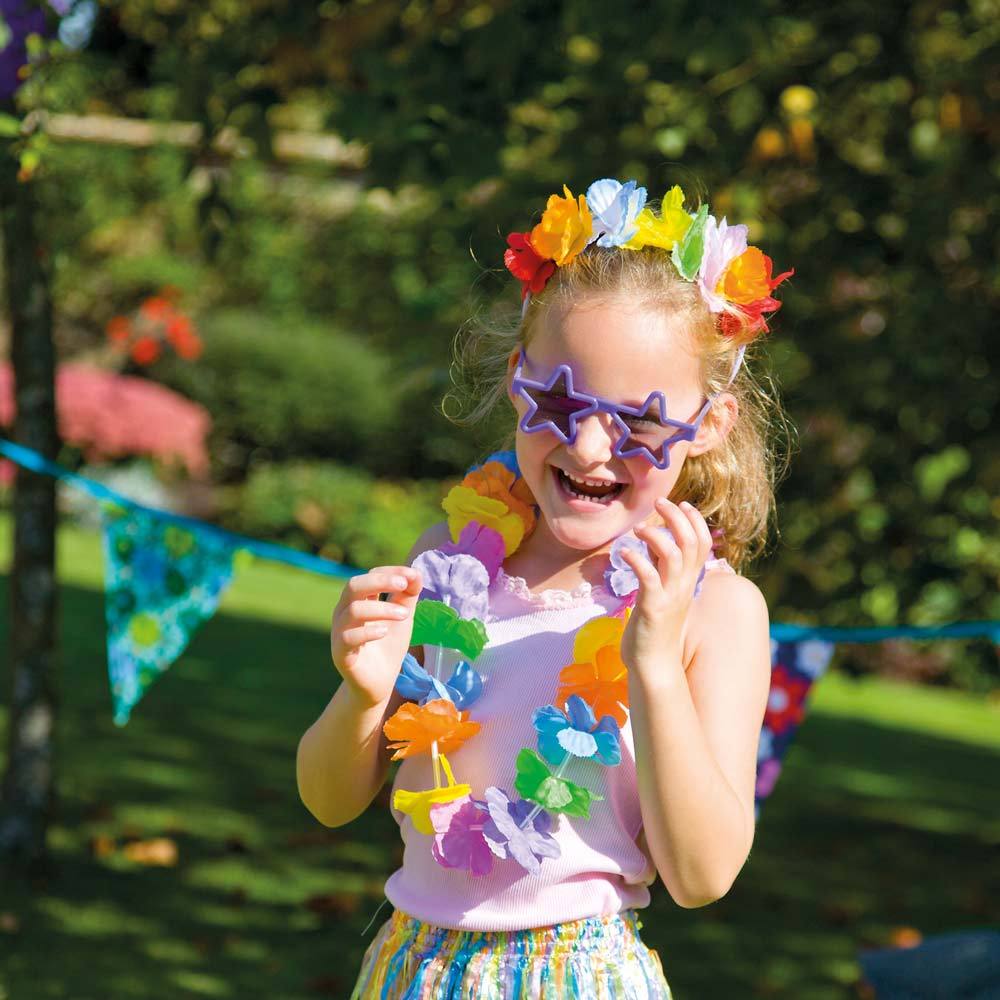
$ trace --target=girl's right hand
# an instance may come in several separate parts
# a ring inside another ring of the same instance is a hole
[[[331,653],[334,665],[362,704],[373,706],[388,701],[410,643],[413,626],[413,611],[422,588],[420,572],[408,566],[375,567],[368,572],[349,579],[333,612],[331,632]],[[379,593],[388,593],[387,601],[379,601]]]

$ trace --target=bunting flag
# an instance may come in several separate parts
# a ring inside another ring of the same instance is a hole
[[[245,549],[236,549],[229,543],[165,521],[145,512],[105,503],[102,508],[108,667],[115,723],[123,726],[148,687],[183,653],[196,629],[214,613],[233,576],[235,562],[241,557],[251,558]]]
[[[771,794],[781,770],[783,758],[805,716],[807,696],[813,684],[825,671],[832,657],[835,646],[828,641],[811,639],[795,642],[781,642],[771,639],[771,685],[758,747],[757,776],[755,790],[755,816],[759,817],[762,802]]]

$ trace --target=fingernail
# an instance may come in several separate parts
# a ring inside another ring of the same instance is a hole
[[[404,589],[409,584],[405,577],[397,575],[393,577],[391,582],[393,586],[399,589]]]
[[[397,618],[401,619],[407,617],[408,613],[409,613],[407,609],[399,606],[394,606],[392,610],[393,615]]]

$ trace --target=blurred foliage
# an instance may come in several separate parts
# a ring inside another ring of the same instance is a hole
[[[801,437],[780,494],[780,539],[754,570],[777,620],[853,625],[1000,617],[1000,462],[995,318],[1000,278],[997,217],[1000,198],[999,0],[781,5],[769,0],[706,9],[696,3],[602,5],[589,0],[326,1],[316,4],[114,0],[105,7],[84,57],[51,67],[25,99],[56,109],[200,121],[207,130],[201,148],[140,152],[52,143],[43,167],[65,345],[87,346],[110,317],[167,282],[182,288],[206,333],[207,385],[183,387],[205,402],[245,458],[332,458],[382,475],[420,477],[457,473],[493,442],[448,425],[434,407],[449,383],[450,341],[469,315],[481,309],[516,308],[517,289],[502,271],[503,236],[528,225],[563,181],[579,192],[596,176],[636,177],[657,198],[675,181],[738,223],[783,267],[796,267],[768,345],[771,364]],[[333,132],[368,145],[367,164],[279,166],[269,155],[278,128]],[[378,445],[334,401],[341,385],[358,380],[357,394],[383,423]],[[229,125],[252,137],[257,156],[230,160],[211,151],[210,138]],[[245,342],[272,337],[276,347],[240,353],[242,336],[211,317],[234,308],[252,317]],[[253,392],[237,389],[253,356],[270,367]],[[972,673],[996,683],[997,660],[977,646]]]
[[[259,537],[273,538],[359,567],[404,563],[414,541],[427,526],[439,518],[445,487],[438,481],[400,481],[374,480],[364,472],[330,462],[322,463],[291,462],[262,464],[253,469],[244,487],[234,492],[235,503],[224,519],[233,529]]]

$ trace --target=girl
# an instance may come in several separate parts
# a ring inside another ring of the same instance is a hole
[[[366,808],[385,779],[388,751],[402,761],[393,785],[392,808],[405,844],[402,866],[386,881],[385,894],[395,908],[367,950],[352,998],[670,998],[660,959],[639,937],[637,915],[657,874],[678,906],[701,907],[725,895],[748,857],[754,833],[756,751],[771,680],[767,609],[757,586],[736,572],[762,546],[773,503],[773,464],[765,441],[766,413],[742,366],[744,347],[768,328],[764,314],[778,308],[770,259],[747,243],[747,229],[686,208],[679,187],[668,193],[658,212],[646,207],[644,188],[607,179],[591,184],[585,197],[553,196],[535,229],[508,237],[507,268],[522,282],[523,309],[474,416],[509,402],[516,412],[515,450],[491,456],[444,499],[447,520],[418,539],[408,566],[378,567],[349,581],[332,617],[331,654],[344,683],[298,745],[297,782],[305,806],[328,827],[346,824]]]

